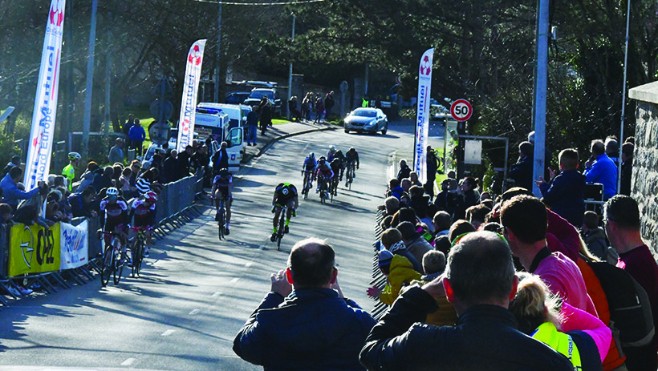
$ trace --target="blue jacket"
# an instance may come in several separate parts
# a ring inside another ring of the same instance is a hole
[[[456,326],[438,326],[416,323],[424,321],[427,315],[438,308],[435,300],[419,287],[412,287],[398,297],[392,307],[372,330],[360,355],[361,362],[371,370],[551,370],[573,370],[571,363],[563,356],[541,343],[517,330],[516,321],[511,313],[507,309],[492,305],[476,305],[469,308],[460,315]]]
[[[140,125],[134,125],[129,129],[129,133],[128,135],[130,140],[133,141],[144,141],[146,136],[144,128]]]
[[[29,199],[37,195],[39,191],[38,187],[31,190],[27,192],[22,190],[18,189],[17,185],[7,172],[0,182],[0,188],[2,189],[4,202],[10,205],[15,209],[21,199]]]
[[[243,359],[254,364],[261,365],[267,370],[364,370],[358,360],[358,355],[368,334],[375,323],[374,319],[351,300],[340,298],[335,290],[320,288],[294,290],[285,300],[281,295],[271,292],[265,298],[236,336],[233,346],[235,353]]]
[[[563,171],[559,174],[549,183],[541,183],[540,189],[545,203],[549,205],[550,209],[561,216],[572,224],[578,228],[582,225],[585,208],[584,200],[585,178],[581,173],[574,169],[572,170]]]
[[[585,170],[583,174],[585,175],[587,183],[599,183],[603,184],[604,200],[606,200],[617,194],[617,168],[614,163],[606,154],[603,154],[598,156],[592,165]]]

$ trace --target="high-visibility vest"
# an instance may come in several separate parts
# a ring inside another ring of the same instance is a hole
[[[367,100],[363,98],[362,99],[362,107],[368,107],[369,105],[369,104],[368,100]]]
[[[74,178],[75,178],[75,170],[74,165],[70,164],[65,167],[64,167],[62,171],[62,175],[66,177],[68,181],[68,190],[71,191]]]
[[[567,357],[574,367],[574,370],[578,371],[582,370],[582,364],[579,351],[571,336],[563,332],[559,332],[554,324],[550,322],[545,322],[539,326],[531,336],[535,339],[540,341],[560,353]]]

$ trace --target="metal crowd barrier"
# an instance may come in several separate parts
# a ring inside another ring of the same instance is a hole
[[[386,278],[379,268],[378,261],[379,242],[383,231],[381,227],[381,223],[384,217],[384,212],[380,210],[376,215],[375,234],[375,241],[373,245],[374,252],[372,268],[372,279],[369,286],[376,286],[380,288],[384,287],[386,283]],[[386,313],[388,306],[377,299],[373,299],[377,301],[371,314],[377,321]]]
[[[62,288],[67,288],[74,284],[83,284],[95,279],[94,270],[98,271],[98,258],[102,253],[102,242],[96,233],[101,227],[99,218],[75,218],[69,223],[75,226],[80,224],[86,220],[88,221],[87,239],[88,247],[88,263],[80,267],[76,268],[33,274],[17,277],[9,277],[9,257],[10,241],[9,230],[6,225],[0,224],[0,289],[4,290],[8,296],[18,299],[9,288],[16,288],[15,283],[20,282],[31,285],[36,282],[48,293],[56,292]],[[165,185],[158,197],[158,202],[156,208],[156,222],[158,226],[154,231],[154,237],[160,238],[192,219],[201,215],[203,211],[196,208],[195,201],[198,195],[203,193],[203,171],[196,174]],[[0,291],[0,304],[8,305],[8,299]],[[58,246],[56,253],[60,253],[62,246]]]

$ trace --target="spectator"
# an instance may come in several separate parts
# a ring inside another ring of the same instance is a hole
[[[69,164],[65,167],[64,167],[62,171],[62,175],[66,176],[68,183],[68,191],[72,191],[73,182],[75,178],[75,169],[79,164],[81,157],[79,153],[75,152],[69,152],[68,155]]]
[[[193,153],[193,146],[188,145],[183,152],[178,155],[177,165],[178,169],[178,179],[181,179],[190,176],[190,164]]]
[[[124,152],[123,150],[124,142],[122,138],[116,138],[114,147],[113,145],[109,151],[108,158],[109,162],[113,164],[116,163],[123,163],[124,157]]]
[[[381,244],[383,248],[389,251],[395,255],[399,255],[405,257],[412,265],[414,270],[420,273],[424,272],[420,261],[416,260],[415,256],[406,248],[406,246],[402,240],[402,234],[395,228],[389,228],[382,233],[381,238]]]
[[[417,186],[422,188],[422,184],[419,180],[418,175],[418,173],[414,171],[411,171],[409,174],[409,179],[411,183],[411,186]]]
[[[603,141],[599,139],[591,141],[591,151],[592,155],[585,165],[585,170],[583,174],[585,175],[587,183],[598,183],[603,184],[603,192],[604,200],[606,200],[613,196],[617,193],[617,168],[612,160],[607,155],[605,152],[605,145]]]
[[[135,119],[133,114],[129,114],[128,117],[128,118],[124,124],[122,126],[122,131],[124,134],[127,139],[129,136],[129,132],[133,125],[134,125],[134,121]]]
[[[508,176],[509,179],[513,180],[515,186],[524,188],[529,191],[532,191],[534,146],[529,141],[525,141],[519,144],[519,157],[516,163],[512,166]]]
[[[404,292],[369,334],[360,355],[361,362],[369,369],[398,369],[494,370],[529,369],[536,370],[574,370],[567,359],[517,330],[514,318],[508,310],[509,300],[516,290],[516,280],[509,248],[503,239],[490,232],[476,232],[463,238],[449,255],[445,278],[436,279],[421,287],[413,286]],[[459,317],[457,326],[413,325],[425,318],[427,314],[437,310],[436,299],[445,295],[453,303]]]
[[[521,264],[528,272],[536,274],[548,285],[553,293],[560,296],[564,301],[577,308],[584,310],[593,315],[597,315],[594,305],[587,292],[584,280],[576,263],[561,252],[551,252],[547,246],[546,238],[548,221],[546,209],[539,199],[525,195],[519,195],[504,203],[501,212],[501,223],[514,256],[518,257]]]
[[[74,193],[68,197],[69,204],[71,205],[72,211],[72,215],[75,217],[97,217],[96,206],[95,202],[97,194],[95,188],[92,186],[90,186],[80,193]]]
[[[633,162],[634,150],[634,145],[631,143],[624,143],[622,146],[622,157],[621,176],[620,193],[625,195],[630,196],[631,190],[631,182]]]
[[[133,160],[130,165],[130,168],[131,172],[129,181],[131,187],[135,187],[136,183],[137,177],[140,173],[142,166],[141,162],[138,160]]]
[[[441,186],[441,190],[436,197],[434,201],[434,207],[438,210],[446,211],[451,217],[453,220],[455,212],[457,208],[461,203],[461,196],[458,192],[456,179],[447,178],[442,181]]]
[[[436,279],[444,272],[446,265],[446,258],[444,253],[440,251],[430,251],[423,256],[423,268],[426,274],[422,276],[420,280],[412,282],[412,284],[418,283],[420,286],[427,284]],[[445,296],[439,296],[436,301],[438,308],[435,312],[429,313],[423,322],[426,323],[439,326],[448,325],[455,325],[457,322],[457,315],[453,305],[449,302]]]
[[[297,242],[293,247],[288,260],[288,268],[271,275],[272,286],[271,290],[238,333],[233,344],[233,349],[238,356],[252,363],[264,366],[265,369],[323,369],[350,370],[361,369],[358,360],[358,353],[375,321],[368,313],[360,308],[354,301],[344,298],[337,281],[338,271],[335,267],[335,254],[333,248],[324,241],[312,238]]]
[[[95,176],[101,171],[99,166],[95,161],[90,161],[87,165],[85,172],[81,175],[79,184],[75,192],[81,192],[88,187],[93,185]]]
[[[28,192],[24,190],[19,189],[18,184],[20,182],[23,175],[23,171],[20,167],[16,166],[9,170],[7,174],[4,176],[0,182],[0,187],[2,190],[3,198],[3,202],[9,204],[12,208],[16,209],[20,200],[30,199],[38,194],[40,188],[47,187],[43,181],[38,181],[36,187]]]
[[[385,249],[381,249],[378,254],[378,266],[380,270],[386,277],[386,286],[382,289],[374,285],[368,288],[367,293],[369,297],[378,299],[383,303],[390,306],[397,298],[402,288],[410,284],[412,281],[420,279],[420,273],[414,269],[412,264],[408,259],[403,256],[395,254]]]
[[[11,226],[13,223],[12,219],[13,217],[13,211],[12,207],[8,204],[4,203],[0,203],[0,224],[6,225],[7,226]]]
[[[454,244],[457,237],[461,236],[467,233],[470,233],[476,231],[472,224],[471,224],[466,220],[461,219],[454,222],[451,226],[449,230],[448,236],[450,240],[451,244]]]
[[[491,212],[491,209],[484,204],[480,203],[470,207],[466,211],[466,216],[469,222],[477,231],[480,227],[485,221],[487,214]]]
[[[389,180],[389,185],[388,189],[387,196],[392,196],[399,200],[400,201],[404,193],[404,191],[400,184],[400,180],[396,179],[397,178],[393,178]]]
[[[134,123],[129,130],[128,137],[131,142],[131,146],[135,149],[137,156],[141,156],[143,151],[142,145],[146,137],[145,131],[141,124],[139,119],[135,118]]]
[[[426,153],[426,182],[423,186],[427,195],[429,196],[431,201],[434,197],[434,191],[436,176],[438,168],[439,160],[435,152],[431,146],[427,146]]]
[[[399,161],[399,170],[397,174],[397,178],[400,182],[405,178],[409,178],[411,171],[410,167],[407,164],[406,160],[404,159],[403,159]]]
[[[615,136],[608,136],[605,141],[605,152],[615,165],[615,166],[619,167],[619,145],[617,140]]]
[[[612,338],[612,332],[602,321],[588,313],[562,302],[560,298],[551,294],[547,286],[538,276],[523,272],[517,273],[519,283],[516,295],[510,304],[510,310],[514,315],[519,323],[519,330],[531,337],[542,342],[562,354],[570,360],[575,370],[601,370],[601,364],[607,355]]]
[[[334,91],[329,91],[331,92],[327,93],[324,99],[325,116],[328,121],[329,119],[333,108],[335,104],[334,95]]]
[[[554,170],[549,169],[551,179],[547,182],[541,176],[536,183],[542,194],[544,203],[554,212],[561,216],[575,226],[580,226],[582,223],[583,214],[585,210],[584,196],[585,188],[585,177],[578,171],[579,161],[578,152],[574,149],[565,149],[560,152],[559,159],[560,172],[558,175]]]
[[[272,108],[267,97],[263,96],[259,105],[257,109],[259,116],[260,123],[261,135],[264,135],[268,127],[272,125]]]
[[[16,155],[13,155],[11,158],[10,162],[7,163],[3,170],[3,177],[8,173],[11,168],[16,167],[21,165],[21,163],[20,156]]]
[[[409,200],[409,205],[415,212],[418,218],[425,224],[429,227],[431,233],[434,233],[434,228],[431,217],[434,213],[434,208],[433,204],[431,204],[428,196],[424,195],[424,190],[421,186],[413,185],[409,190],[410,199]]]
[[[658,266],[649,248],[642,239],[640,229],[640,216],[637,202],[631,197],[624,195],[617,195],[608,200],[604,205],[604,225],[607,237],[611,245],[619,254],[618,267],[628,272],[645,290],[651,303],[654,324],[658,324]],[[631,363],[645,366],[647,370],[654,370],[658,368],[656,361],[656,351],[658,347],[658,338],[654,335],[653,342],[649,345],[651,352],[638,352],[639,354],[628,355],[629,370]]]
[[[318,95],[315,101],[314,107],[315,111],[315,123],[318,124],[322,122],[325,118],[325,111],[324,102],[321,93],[318,93]]]
[[[301,120],[301,116],[300,112],[297,108],[297,96],[291,96],[290,100],[288,102],[288,112],[290,120],[299,122]]]
[[[443,253],[446,255],[450,252],[451,244],[448,236],[446,235],[442,235],[437,237],[436,237],[434,241],[435,243],[435,250]]]
[[[489,231],[503,235],[502,234],[504,233],[502,225],[496,222],[489,222],[485,223],[480,226],[480,230]]]
[[[256,146],[257,142],[258,121],[259,119],[257,112],[254,109],[248,112],[246,121],[248,134],[247,139],[247,145]]]
[[[150,191],[158,193],[160,192],[160,185],[157,181],[159,175],[157,169],[153,168],[149,168],[148,170],[141,174],[138,178],[136,182],[136,188],[140,195],[143,195]]]
[[[384,208],[385,211],[385,215],[390,216],[394,215],[399,209],[400,207],[399,199],[393,196],[390,196],[385,199]]]
[[[92,184],[94,188],[98,191],[100,191],[105,188],[114,187],[112,176],[113,178],[114,170],[111,166],[106,166],[101,173],[97,173],[94,178],[93,184]]]
[[[398,224],[396,228],[400,231],[402,238],[407,250],[411,253],[418,262],[422,262],[424,254],[434,249],[431,244],[430,244],[417,232],[414,224],[408,221],[405,221]]]
[[[599,215],[592,211],[585,211],[583,219],[583,223],[581,229],[581,235],[588,249],[594,256],[602,261],[608,261],[608,247],[609,245],[604,230],[599,225]],[[616,264],[616,260],[613,264]]]
[[[162,180],[164,184],[174,182],[179,179],[178,164],[178,154],[176,150],[172,150],[169,155],[164,161],[163,166],[163,170],[162,174],[163,178]]]
[[[445,211],[437,211],[432,219],[432,223],[434,227],[435,233],[435,237],[449,234],[451,223],[451,216]]]
[[[114,181],[115,185],[118,184],[120,178],[122,173],[123,173],[123,165],[118,163],[115,163],[112,167],[113,170],[112,179]]]

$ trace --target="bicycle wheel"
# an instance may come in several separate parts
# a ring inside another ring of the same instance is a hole
[[[138,236],[133,247],[132,252],[133,263],[132,266],[132,277],[139,277],[142,262],[143,258],[144,244],[144,240],[139,236]]]
[[[107,245],[105,248],[100,266],[101,272],[100,274],[102,287],[105,287],[109,281],[113,270],[114,264],[114,254],[113,249],[111,245]]]
[[[224,217],[225,212],[223,208],[218,209],[218,235],[220,242],[223,238],[224,240],[225,230],[225,215]]]
[[[281,241],[283,237],[285,229],[285,220],[287,212],[287,208],[283,208],[281,212],[281,213],[279,221],[279,226],[277,232],[277,249],[279,252],[280,248]]]
[[[126,253],[121,251],[122,249],[120,246],[118,250],[119,251],[115,250],[114,257],[113,281],[115,285],[118,285],[121,279],[126,259],[127,258]]]

